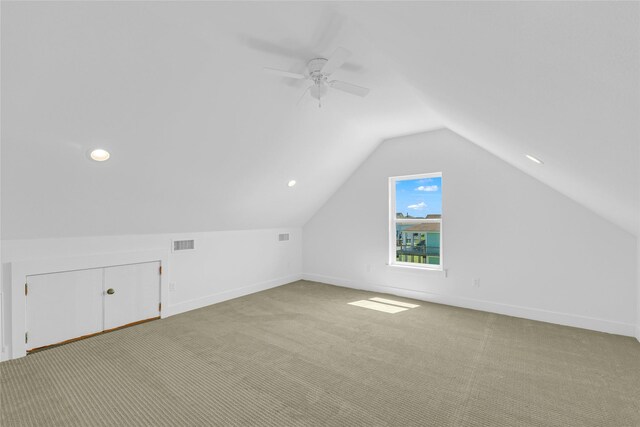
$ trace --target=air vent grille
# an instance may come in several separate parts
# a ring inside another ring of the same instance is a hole
[[[195,250],[195,241],[193,240],[177,240],[173,241],[173,251]]]
[[[290,236],[289,233],[282,233],[278,235],[278,240],[281,241],[288,241],[290,240]]]

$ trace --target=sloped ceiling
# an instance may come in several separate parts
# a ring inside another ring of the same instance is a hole
[[[438,112],[447,127],[549,185],[635,235],[639,221],[640,87],[640,2],[413,2],[409,3],[376,3],[348,5],[348,13],[362,18],[357,20],[371,41],[392,60],[397,70],[417,89],[427,104]],[[525,159],[525,153],[542,159],[546,164],[541,167]]]
[[[3,239],[115,234],[229,230],[302,225],[385,137],[443,126],[411,87],[388,68],[383,57],[349,25],[349,18],[335,13],[329,5],[280,3],[131,2],[2,3],[2,203]],[[296,105],[307,86],[262,72],[266,66],[301,72],[310,58],[330,55],[338,45],[354,52],[346,67],[334,73],[335,78],[373,88],[366,100],[338,92],[330,93],[320,110],[309,96]],[[112,154],[110,161],[100,164],[88,160],[85,153],[93,147],[106,147]],[[297,187],[287,188],[289,179],[297,179]]]
[[[638,86],[637,5],[470,3],[255,3],[81,2],[2,3],[2,239],[118,234],[224,230],[303,225],[384,138],[447,126],[633,233],[638,215]],[[338,45],[350,49],[354,55],[334,77],[373,88],[365,100],[336,92],[327,97],[321,109],[308,96],[297,104],[305,88],[303,82],[291,82],[262,73],[263,65],[300,72],[310,58],[330,55]],[[109,148],[113,157],[102,165],[86,159],[87,151],[95,147]],[[527,163],[524,153],[536,154],[546,162],[543,168]],[[290,178],[299,182],[293,189],[285,185]]]

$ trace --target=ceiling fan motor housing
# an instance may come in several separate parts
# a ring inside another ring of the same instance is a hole
[[[323,58],[312,59],[307,65],[307,69],[309,70],[309,76],[316,84],[320,80],[327,80],[327,76],[322,73],[322,69],[327,62],[327,60]]]
[[[311,60],[310,60],[307,65],[308,70],[311,77],[315,75],[322,75],[321,71],[324,66],[328,60],[324,58],[316,58]]]

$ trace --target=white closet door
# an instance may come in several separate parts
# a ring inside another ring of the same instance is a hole
[[[85,335],[101,332],[103,328],[102,306],[103,302],[103,269],[92,269],[66,272],[27,276],[28,292],[26,297],[27,329],[28,337],[27,346],[28,350],[48,345],[55,344]]]
[[[110,267],[104,269],[104,329],[107,330],[142,320],[159,317],[160,287],[160,262],[145,263]]]

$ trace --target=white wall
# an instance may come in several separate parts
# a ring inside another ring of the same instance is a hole
[[[635,237],[447,129],[389,140],[382,144],[313,218],[304,226],[303,259],[304,277],[311,280],[402,295],[426,300],[633,336],[636,322],[636,246]],[[411,270],[387,266],[388,194],[388,177],[427,172],[443,172],[443,238],[444,264],[448,277],[443,272]],[[473,278],[480,278],[480,288],[471,287]]]
[[[294,281],[300,278],[301,271],[302,229],[270,229],[197,233],[87,237],[58,239],[18,240],[2,240],[4,299],[4,337],[5,354],[10,354],[11,307],[7,306],[11,289],[10,277],[7,273],[7,263],[40,259],[72,257],[120,252],[146,251],[155,249],[170,250],[171,239],[195,239],[196,250],[170,253],[168,265],[163,267],[163,274],[168,274],[168,283],[175,283],[175,291],[169,292],[169,302],[163,302],[163,315],[171,315]],[[279,232],[289,232],[291,241],[278,242]]]

